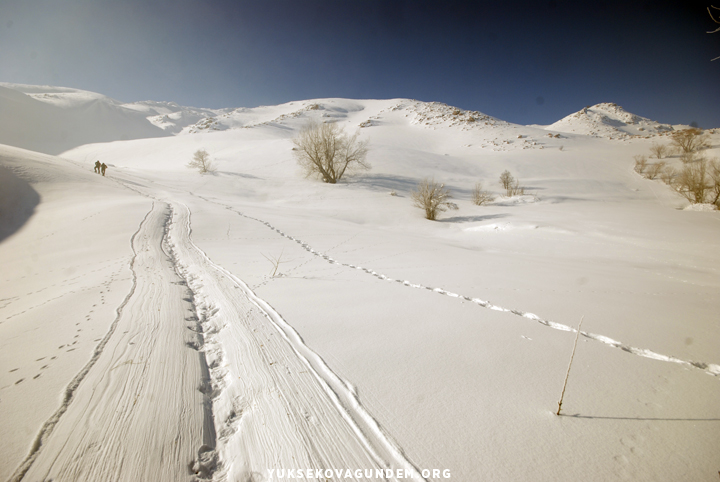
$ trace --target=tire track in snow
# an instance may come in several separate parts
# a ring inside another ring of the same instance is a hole
[[[268,222],[245,214],[231,207],[203,197],[195,195],[204,201],[219,205],[247,219],[263,224],[281,236],[300,245],[307,252],[332,264],[364,272],[384,281],[395,282],[411,288],[426,290],[442,295],[471,302],[479,306],[496,311],[505,312],[531,320],[535,321],[543,325],[560,331],[577,332],[575,328],[570,326],[542,318],[535,314],[515,309],[507,308],[492,304],[488,301],[477,298],[470,297],[447,291],[441,288],[431,287],[413,283],[407,280],[401,280],[392,278],[368,268],[338,261],[326,254],[321,253],[305,242],[282,231]],[[712,376],[720,377],[720,365],[698,361],[688,361],[673,356],[661,354],[648,349],[634,347],[606,336],[585,331],[581,331],[581,335],[587,338],[641,357],[682,365],[699,369]]]
[[[261,471],[273,468],[309,468],[322,470],[348,468],[369,470],[402,469],[409,480],[424,481],[418,470],[404,455],[399,447],[360,403],[357,391],[333,372],[320,356],[307,346],[300,335],[267,302],[256,296],[246,284],[210,259],[191,239],[190,210],[184,205],[175,212],[171,229],[170,244],[181,273],[196,296],[196,304],[205,339],[203,347],[211,368],[213,405],[221,464],[215,480],[252,480]]]

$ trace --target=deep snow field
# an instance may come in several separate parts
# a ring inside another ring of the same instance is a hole
[[[688,202],[661,182],[641,178],[633,169],[634,159],[674,128],[628,113],[611,103],[594,106],[548,126],[522,126],[440,104],[401,99],[379,100],[319,99],[251,109],[197,109],[156,102],[123,104],[98,94],[64,88],[0,84],[0,92],[0,366],[0,479],[20,481],[342,480],[571,481],[716,481],[720,470],[720,211],[687,211]],[[332,186],[303,176],[292,154],[292,139],[310,118],[333,121],[369,140],[371,169]],[[426,176],[447,185],[458,207],[429,222],[412,202],[411,193]],[[525,196],[503,197],[497,178],[507,168],[527,190]],[[209,151],[217,171],[203,175],[185,166],[200,147]],[[583,322],[560,417],[555,414],[580,318]],[[477,181],[497,196],[489,206],[474,206],[470,197]],[[720,133],[712,133],[708,158],[720,156]],[[105,178],[92,171],[96,159],[109,165]]]

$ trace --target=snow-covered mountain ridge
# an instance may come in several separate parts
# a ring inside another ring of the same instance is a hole
[[[527,149],[538,146],[529,140],[517,142],[523,135],[507,129],[529,127],[546,129],[551,132],[616,139],[659,135],[674,130],[673,126],[662,124],[628,112],[615,104],[603,103],[583,109],[547,126],[523,126],[507,122],[477,111],[469,111],[437,102],[425,102],[408,99],[375,100],[317,99],[290,102],[274,106],[213,109],[182,106],[174,102],[144,101],[125,103],[94,92],[63,87],[0,83],[0,128],[0,143],[53,154],[88,143],[179,135],[272,125],[285,126],[294,119],[312,117],[349,121],[359,127],[372,127],[402,120],[413,126],[435,129],[448,128],[470,131],[486,131],[487,147],[496,148],[501,146]],[[43,136],[28,135],[34,126],[45,132]],[[504,132],[491,133],[499,128]]]

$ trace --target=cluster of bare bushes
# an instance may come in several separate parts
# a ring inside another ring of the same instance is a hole
[[[342,128],[336,123],[321,123],[315,122],[308,125],[293,139],[294,145],[293,151],[297,161],[308,176],[316,176],[325,182],[334,184],[351,171],[371,168],[365,160],[368,150],[367,141],[358,141],[358,133],[351,135],[345,134]],[[450,209],[457,209],[457,205],[449,200],[453,199],[450,190],[433,179],[423,179],[411,194],[415,206],[424,210],[426,219],[435,220],[440,213]],[[525,190],[509,171],[504,171],[500,177],[500,182],[508,197],[525,194]],[[472,201],[477,205],[485,205],[496,199],[492,193],[483,189],[482,183],[477,182],[472,195]]]
[[[706,133],[696,127],[672,132],[669,145],[653,144],[650,149],[651,156],[658,160],[651,163],[646,155],[635,155],[635,170],[641,175],[648,179],[654,180],[658,178],[678,192],[690,202],[695,204],[708,203],[716,205],[720,208],[720,162],[717,158],[708,159],[702,151],[710,147],[709,141]],[[678,156],[682,164],[679,168],[674,167],[668,162],[661,159],[672,156]]]
[[[424,179],[411,195],[415,206],[424,210],[427,219],[431,220],[435,220],[438,214],[448,209],[458,209],[457,205],[449,201],[452,197],[450,191],[442,184],[438,184],[432,179]],[[499,180],[508,197],[525,194],[525,188],[521,186],[519,182],[510,172],[506,170],[501,175]],[[495,200],[495,197],[490,191],[484,190],[481,182],[477,182],[472,193],[472,202],[479,206],[486,205]]]
[[[525,188],[521,186],[519,182],[509,171],[505,170],[500,177],[500,183],[505,190],[508,197],[525,194]]]

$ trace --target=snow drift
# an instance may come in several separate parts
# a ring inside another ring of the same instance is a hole
[[[35,206],[39,203],[40,198],[37,192],[24,180],[19,177],[12,171],[4,167],[0,166],[0,241],[16,231],[33,214]]]

